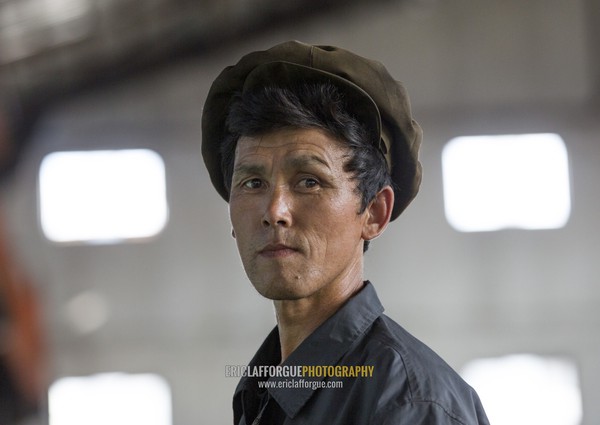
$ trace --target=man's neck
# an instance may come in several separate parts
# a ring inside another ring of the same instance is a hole
[[[274,301],[278,325],[281,350],[281,362],[285,361],[288,356],[315,330],[326,320],[330,317],[350,298],[364,287],[362,276],[354,282],[345,286],[343,291],[325,291],[307,298],[296,300],[280,300]]]

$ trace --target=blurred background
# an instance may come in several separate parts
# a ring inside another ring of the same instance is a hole
[[[200,118],[206,93],[216,74],[248,52],[291,39],[341,46],[381,62],[410,90],[414,115],[424,129],[422,190],[415,201],[366,254],[366,275],[375,285],[389,315],[434,349],[479,390],[493,424],[594,425],[600,423],[600,225],[598,221],[600,169],[600,0],[479,0],[276,1],[272,0],[1,0],[0,11],[0,425],[146,424],[169,425],[232,423],[231,398],[238,379],[225,376],[226,366],[246,364],[275,322],[270,302],[260,299],[246,279],[232,238],[226,203],[213,190],[200,156]],[[486,155],[468,146],[493,147]]]

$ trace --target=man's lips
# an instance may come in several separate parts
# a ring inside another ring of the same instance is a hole
[[[294,248],[284,244],[269,244],[260,250],[259,253],[262,256],[274,258],[288,256],[298,252],[298,250]]]

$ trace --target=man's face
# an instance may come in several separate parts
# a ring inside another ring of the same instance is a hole
[[[270,299],[285,300],[305,298],[341,285],[356,278],[362,279],[362,234],[366,214],[359,214],[360,198],[355,189],[357,183],[342,168],[350,153],[350,149],[318,129],[285,129],[257,137],[242,137],[239,141],[236,150],[230,200],[230,215],[240,255],[247,275],[259,293]]]

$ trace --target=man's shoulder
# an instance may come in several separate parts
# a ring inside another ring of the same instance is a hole
[[[458,423],[479,423],[469,420],[475,418],[481,408],[477,394],[443,359],[424,343],[415,337],[389,317],[382,315],[373,324],[356,348],[358,352],[362,352],[362,361],[374,366],[374,376],[382,390],[379,405],[382,411],[402,409],[406,415],[406,408],[415,412],[421,409],[432,410],[440,410],[447,418],[453,418]]]
[[[405,375],[414,390],[427,389],[427,385],[433,385],[435,390],[452,381],[457,381],[461,385],[466,385],[460,376],[435,352],[428,346],[410,333],[400,325],[385,315],[381,315],[374,323],[363,339],[363,349],[370,356],[374,356],[382,367],[389,366],[388,373],[392,376],[396,374]]]
[[[452,370],[448,364],[435,352],[427,345],[413,335],[392,319],[385,315],[381,315],[373,324],[365,336],[365,343],[376,346],[390,356],[401,356],[405,361],[409,361],[408,368],[412,363],[411,359],[420,363]]]
[[[395,353],[402,356],[407,356],[418,355],[421,360],[436,363],[440,362],[447,366],[443,359],[423,342],[417,338],[395,321],[386,315],[382,314],[373,323],[369,330],[365,334],[363,339],[366,344],[375,345],[392,355]]]

